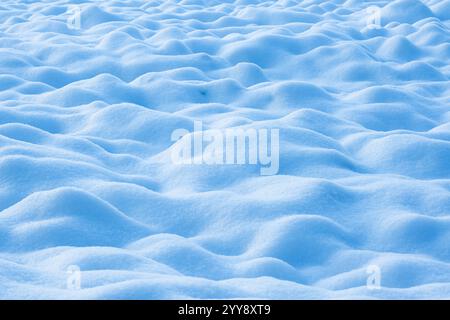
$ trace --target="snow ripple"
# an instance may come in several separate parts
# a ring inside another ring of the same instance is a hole
[[[0,5],[0,298],[149,298],[450,298],[450,0],[427,0],[370,1],[381,8],[379,29],[366,27],[368,2],[356,0],[306,1],[283,0],[277,1],[252,0],[52,1],[3,1]],[[262,177],[250,166],[177,166],[170,162],[171,132],[177,128],[190,129],[200,119],[208,129],[280,127],[280,172],[274,176]],[[73,264],[82,270],[81,290],[66,289],[67,271]],[[381,289],[371,290],[366,285],[368,266],[378,266],[382,274]],[[79,29],[66,24],[74,8],[80,12]]]

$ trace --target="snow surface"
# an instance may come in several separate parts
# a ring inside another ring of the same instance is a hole
[[[0,2],[0,298],[71,298],[94,299],[125,298],[171,299],[176,298],[450,298],[450,0],[332,1],[195,0],[59,1],[8,0]],[[191,129],[195,120],[201,120],[208,129],[242,126],[246,128],[274,127],[280,129],[280,170],[278,175],[261,176],[255,166],[176,165],[170,162],[171,132],[177,128]],[[374,265],[381,271],[381,289],[367,287],[368,272]],[[380,6],[380,28],[368,27],[368,6]],[[74,265],[81,270],[80,289],[66,285]],[[77,7],[80,11],[80,27],[68,23]]]

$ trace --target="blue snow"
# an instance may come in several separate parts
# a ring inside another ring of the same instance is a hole
[[[450,0],[304,0],[131,0],[127,1],[43,0],[7,0],[0,2],[0,299],[217,299],[240,298],[287,299],[347,299],[450,298]],[[197,120],[208,130],[278,128],[280,133],[278,174],[263,176],[256,165],[175,164],[171,160],[173,130],[192,130]]]

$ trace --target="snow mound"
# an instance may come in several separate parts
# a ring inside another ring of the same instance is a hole
[[[319,1],[217,0],[52,1],[6,0],[0,4],[0,278],[0,298],[135,299],[231,298],[308,299],[339,298],[450,298],[450,0]],[[187,129],[193,139],[200,133],[192,131],[200,120],[206,133],[228,129],[279,129],[279,169],[276,175],[262,176],[256,165],[179,165],[170,160],[174,149],[180,146],[170,138],[175,129]],[[380,274],[380,288],[367,285],[374,270]],[[78,288],[67,284],[80,271]]]

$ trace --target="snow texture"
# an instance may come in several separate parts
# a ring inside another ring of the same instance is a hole
[[[8,0],[0,2],[0,298],[49,299],[193,299],[262,298],[283,299],[378,298],[450,298],[450,0],[398,0],[392,1],[322,0],[160,0],[54,1]],[[280,167],[277,175],[262,176],[255,165],[176,165],[170,161],[171,133],[178,128],[192,129],[195,121],[202,121],[206,129],[243,128],[278,128],[280,132]],[[380,288],[368,286],[372,270],[378,270]],[[379,26],[367,23],[379,7]],[[76,274],[80,287],[67,285]]]

